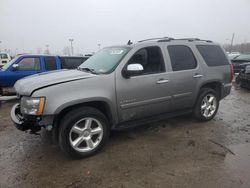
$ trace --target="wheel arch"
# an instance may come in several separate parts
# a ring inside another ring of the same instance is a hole
[[[84,107],[91,107],[100,110],[106,117],[110,124],[111,130],[116,121],[115,116],[114,114],[113,114],[111,105],[106,101],[102,100],[96,100],[94,101],[88,101],[80,103],[68,105],[63,108],[59,108],[61,109],[57,111],[57,114],[54,119],[53,126],[54,127],[53,132],[53,138],[54,142],[57,142],[58,140],[58,132],[60,125],[60,121],[62,118],[64,116],[69,112],[74,109]]]
[[[198,97],[201,90],[201,89],[205,88],[209,88],[215,90],[217,93],[219,97],[219,99],[221,99],[222,93],[222,87],[223,87],[221,82],[217,80],[216,81],[212,81],[204,83],[200,86],[199,91],[197,95],[197,97]]]

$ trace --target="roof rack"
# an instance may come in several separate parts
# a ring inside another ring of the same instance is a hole
[[[140,44],[140,42],[151,41],[156,41],[157,39],[157,43],[159,40],[165,40],[163,41],[169,40],[167,41],[173,40],[173,38],[167,37],[159,37],[157,38],[151,38],[138,41]]]
[[[172,40],[186,40],[190,42],[197,41],[203,41],[212,43],[211,42],[213,41],[209,40],[204,40],[197,38],[182,38],[176,39],[169,37],[160,37],[158,38],[151,38],[143,40],[138,41],[139,43],[142,42],[151,41],[164,42],[168,42]]]

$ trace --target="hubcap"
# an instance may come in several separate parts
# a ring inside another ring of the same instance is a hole
[[[217,108],[217,101],[215,96],[211,94],[209,94],[205,96],[202,101],[201,108],[201,112],[204,117],[209,118],[214,115],[215,112]]]
[[[76,150],[80,152],[87,152],[92,150],[96,148],[100,143],[102,139],[103,135],[103,127],[101,123],[97,119],[88,117],[80,120],[73,125],[70,131],[69,136],[69,140],[72,147]]]

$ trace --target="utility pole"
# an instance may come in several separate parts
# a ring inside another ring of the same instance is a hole
[[[230,50],[230,54],[232,51],[233,46],[234,36],[236,34],[233,33],[231,41]]]
[[[49,46],[50,45],[46,44],[46,54],[49,55],[50,54],[49,50]]]
[[[72,38],[70,38],[69,41],[71,45],[71,55],[72,57],[74,53],[73,50],[73,43],[74,39]]]

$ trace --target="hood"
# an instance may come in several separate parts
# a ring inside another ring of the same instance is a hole
[[[15,90],[19,95],[23,95],[30,96],[34,90],[37,90],[46,87],[63,83],[68,82],[91,78],[97,76],[92,74],[78,70],[58,70],[60,71],[55,71],[38,74],[26,77],[17,81],[14,86]]]

